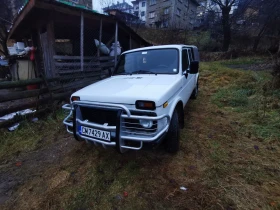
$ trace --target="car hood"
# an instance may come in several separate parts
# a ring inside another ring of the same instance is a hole
[[[181,88],[180,77],[177,75],[152,75],[131,75],[113,76],[107,79],[98,82],[88,86],[72,94],[72,96],[79,96],[81,101],[87,101],[108,103],[123,104],[129,104],[133,105],[138,100],[143,100],[154,101],[156,104],[156,106],[160,106],[164,103],[170,98]]]

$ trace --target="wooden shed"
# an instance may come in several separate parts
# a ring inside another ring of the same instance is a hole
[[[27,45],[36,47],[35,56],[35,72],[37,76],[43,75],[47,78],[60,77],[60,76],[93,73],[93,72],[100,73],[106,68],[114,66],[117,60],[117,54],[113,58],[101,52],[99,47],[96,47],[95,40],[104,43],[108,48],[113,43],[120,42],[122,51],[151,45],[122,22],[111,16],[103,15],[90,10],[79,8],[61,3],[54,0],[29,0],[16,18],[9,34],[9,38],[19,41],[24,41]],[[116,52],[115,48],[112,49]]]

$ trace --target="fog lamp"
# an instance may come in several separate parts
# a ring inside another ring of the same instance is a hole
[[[139,122],[142,127],[147,128],[151,128],[153,124],[153,121],[151,120],[146,120],[140,119]]]

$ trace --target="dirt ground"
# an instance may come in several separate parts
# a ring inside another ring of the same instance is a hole
[[[185,127],[181,132],[181,150],[175,155],[166,154],[162,147],[155,150],[141,151],[132,151],[122,155],[117,153],[114,149],[106,149],[89,145],[83,142],[77,142],[65,129],[61,122],[62,116],[49,122],[48,118],[42,119],[35,124],[24,125],[32,128],[30,133],[20,138],[27,138],[29,134],[36,139],[34,145],[29,148],[18,147],[15,151],[0,157],[0,208],[5,210],[16,209],[75,209],[79,210],[92,209],[224,209],[228,210],[241,209],[280,209],[280,141],[276,138],[265,139],[255,135],[247,130],[248,121],[243,115],[231,111],[230,107],[218,108],[212,101],[212,96],[218,90],[214,86],[215,80],[220,79],[218,75],[211,73],[207,68],[201,75],[200,84],[200,94],[197,100],[190,101],[185,109]],[[224,86],[235,79],[229,77],[222,80],[219,84]],[[12,147],[16,147],[18,143],[13,143]],[[185,187],[184,191],[179,187]],[[7,132],[5,136],[11,135]]]

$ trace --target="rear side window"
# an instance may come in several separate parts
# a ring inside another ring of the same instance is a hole
[[[189,67],[189,65],[190,61],[189,63],[188,50],[186,49],[185,48],[182,52],[182,70],[184,71],[188,69]]]
[[[190,49],[188,49],[189,60],[192,61],[194,60],[192,50]]]

